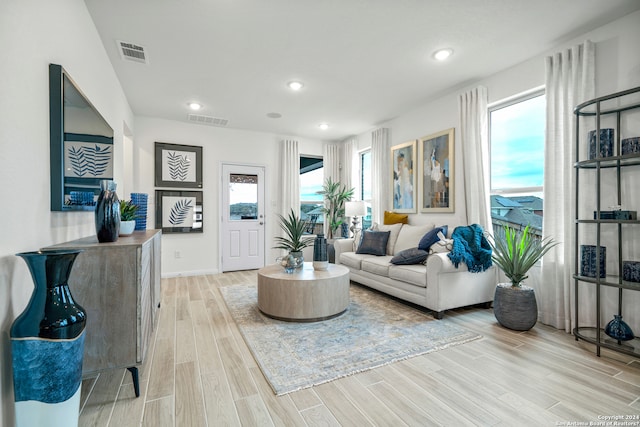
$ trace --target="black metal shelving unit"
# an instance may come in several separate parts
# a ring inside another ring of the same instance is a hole
[[[631,127],[635,135],[624,135],[630,137],[640,136],[640,87],[638,87],[588,101],[577,106],[574,111],[576,118],[576,159],[574,164],[575,174],[575,236],[574,255],[575,316],[573,333],[576,338],[595,344],[597,357],[601,355],[601,347],[640,358],[640,337],[629,341],[617,341],[607,336],[604,332],[601,316],[601,293],[604,287],[618,288],[618,315],[623,315],[623,291],[640,291],[640,283],[622,280],[623,248],[626,240],[640,233],[640,220],[601,219],[602,197],[601,188],[603,171],[608,170],[615,172],[615,184],[617,192],[617,205],[623,205],[622,194],[622,185],[629,182],[625,172],[632,170],[639,171],[640,153],[621,155],[621,132],[623,120],[628,119],[628,114],[636,119],[624,121],[625,128]],[[599,147],[601,120],[615,121],[614,132],[615,142],[613,156],[582,160],[580,154],[581,139],[588,130],[596,130],[596,156],[599,156]],[[595,227],[596,265],[595,277],[581,275],[580,264],[580,226],[585,227]],[[617,250],[613,254],[618,264],[617,275],[608,275],[600,278],[600,249],[602,242],[604,227],[610,235],[611,226],[617,231]],[[595,194],[594,219],[588,219],[580,216],[580,172],[595,174]],[[596,326],[580,326],[580,314],[579,295],[582,286],[594,286],[596,298]],[[595,127],[584,129],[581,122],[588,118],[595,118]],[[623,233],[623,227],[631,227],[632,232]],[[640,192],[640,183],[632,183],[629,185],[639,185],[637,191]],[[632,206],[637,210],[638,206]]]

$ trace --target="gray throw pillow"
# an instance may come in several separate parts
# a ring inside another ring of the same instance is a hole
[[[397,265],[405,265],[420,264],[424,262],[427,258],[429,252],[416,248],[411,248],[402,251],[397,254],[391,259],[391,263]]]
[[[390,232],[388,231],[373,231],[365,230],[363,233],[361,242],[356,252],[358,254],[368,254],[380,256],[386,255],[386,250]]]

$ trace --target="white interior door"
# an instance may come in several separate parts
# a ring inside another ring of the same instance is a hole
[[[264,200],[264,167],[232,164],[222,164],[222,187],[220,192],[222,196],[221,211],[222,216],[220,229],[221,267],[222,272],[228,271],[247,270],[260,268],[264,266],[265,251]]]

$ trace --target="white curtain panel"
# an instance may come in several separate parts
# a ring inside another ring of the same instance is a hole
[[[281,157],[282,161],[281,170],[280,190],[281,204],[281,214],[286,217],[292,208],[299,215],[300,197],[300,166],[299,145],[297,140],[283,140],[281,144]]]
[[[357,187],[359,188],[357,175],[359,166],[358,162],[357,143],[357,138],[351,138],[346,140],[342,144],[342,165],[343,163],[341,182],[347,186],[347,188]],[[354,194],[355,200],[360,198],[356,196],[360,194],[357,190]]]
[[[387,128],[380,128],[372,131],[371,159],[372,181],[372,221],[382,224],[384,211],[390,204],[390,195],[389,191],[391,179],[390,174],[390,155],[389,132]]]
[[[573,194],[575,186],[575,172],[573,165],[576,159],[575,129],[576,125],[573,109],[579,104],[595,97],[595,49],[592,42],[587,41],[582,44],[555,54],[546,58],[546,123],[545,146],[543,235],[553,237],[560,245],[550,251],[544,258],[542,264],[542,278],[537,292],[541,322],[571,332],[573,325],[574,282],[572,276],[574,265],[574,226],[575,210]],[[589,315],[594,310],[582,309],[581,319]],[[593,300],[586,306],[593,306]]]
[[[341,177],[340,172],[341,167],[340,148],[340,144],[325,143],[323,146],[323,156],[324,178],[325,181],[330,178],[333,182],[340,181]]]
[[[330,178],[333,182],[340,181],[341,177],[341,171],[340,144],[335,144],[325,143],[323,146],[323,157],[324,179],[325,183]],[[324,231],[325,235],[328,235],[328,221],[324,221]]]
[[[464,171],[465,195],[467,219],[467,224],[480,224],[487,232],[492,233],[492,227],[489,198],[489,182],[488,171],[489,167],[488,142],[488,100],[486,87],[480,86],[459,95],[460,136],[462,151],[462,170]]]

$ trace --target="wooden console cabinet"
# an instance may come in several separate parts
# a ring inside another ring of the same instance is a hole
[[[84,308],[87,314],[85,346],[83,365],[83,376],[108,369],[129,368],[134,378],[134,386],[137,386],[137,368],[145,359],[152,333],[157,321],[160,302],[160,271],[161,230],[147,230],[134,232],[131,236],[122,236],[114,243],[99,243],[95,236],[88,237],[51,246],[43,249],[81,249],[72,270],[69,281],[70,290],[76,302]]]

